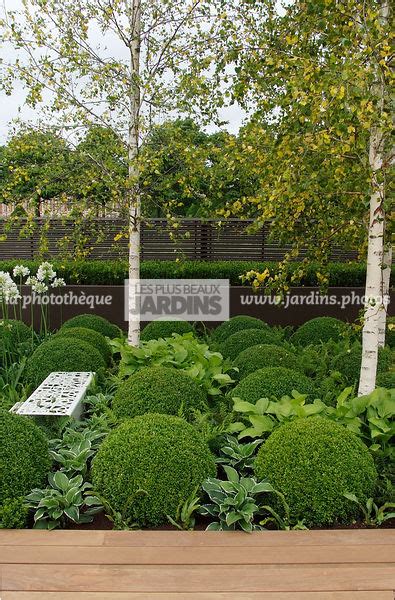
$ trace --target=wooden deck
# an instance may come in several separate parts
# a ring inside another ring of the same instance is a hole
[[[395,530],[344,530],[296,532],[263,532],[251,534],[235,533],[154,531],[119,532],[107,531],[68,531],[56,532],[0,530],[0,600],[7,600],[310,600],[394,600],[395,576]]]

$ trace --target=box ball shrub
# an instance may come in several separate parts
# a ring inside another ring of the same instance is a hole
[[[308,321],[299,327],[291,337],[290,342],[295,345],[300,346],[307,346],[311,344],[317,344],[324,343],[330,340],[339,341],[347,327],[345,323],[342,321],[333,317],[318,317]]]
[[[389,346],[390,348],[394,349],[395,347],[395,317],[388,317],[387,320],[386,336],[385,340],[385,344]]]
[[[147,413],[159,413],[177,415],[182,411],[187,418],[192,409],[207,410],[206,399],[206,394],[190,376],[179,370],[170,367],[153,366],[155,367],[145,367],[125,380],[119,387],[114,397],[112,406],[115,416],[120,419],[130,418]]]
[[[112,354],[111,349],[105,337],[97,331],[83,327],[67,327],[61,330],[53,337],[67,337],[84,341],[88,343],[99,351],[107,365],[110,363]]]
[[[52,372],[91,371],[96,372],[105,367],[105,362],[100,352],[90,344],[84,341],[66,336],[54,336],[53,338],[41,344],[28,359],[26,367],[26,378],[27,382],[32,384],[36,387]]]
[[[61,329],[72,327],[81,327],[91,329],[111,339],[121,336],[121,331],[119,327],[111,323],[106,319],[98,315],[92,314],[80,314],[64,322]]]
[[[48,448],[48,442],[44,433],[31,419],[12,413],[0,409],[0,504],[16,499],[27,494],[35,487],[39,487],[44,483],[51,464]]]
[[[351,348],[342,352],[335,357],[332,362],[331,365],[332,370],[340,372],[344,377],[348,384],[352,385],[359,380],[362,357],[362,346],[359,344],[354,344]],[[386,371],[390,368],[392,360],[391,355],[391,350],[388,348],[379,348],[377,368],[377,373],[382,373]]]
[[[269,398],[274,397],[278,399],[285,395],[291,396],[293,389],[302,394],[307,394],[312,400],[315,392],[314,383],[302,373],[294,370],[283,367],[267,367],[250,374],[239,382],[230,394],[233,398],[237,397],[243,400],[254,404],[261,398]]]
[[[368,449],[358,437],[343,426],[321,416],[302,419],[298,419],[282,426],[273,432],[258,452],[255,464],[255,472],[258,478],[267,478],[276,490],[284,494],[286,500],[290,507],[292,517],[296,519],[304,519],[307,527],[329,525],[338,522],[348,522],[358,514],[358,507],[342,495],[347,492],[354,493],[363,504],[373,495],[377,478],[377,474],[373,459]]]
[[[223,342],[229,337],[235,333],[249,329],[261,329],[270,327],[265,322],[257,318],[245,315],[240,315],[230,318],[229,320],[222,323],[214,329],[211,335],[212,341],[219,343]]]
[[[233,362],[233,366],[238,368],[237,378],[240,380],[252,373],[262,368],[269,367],[281,366],[298,371],[302,371],[298,357],[293,353],[280,346],[272,344],[259,344],[242,351]]]
[[[168,523],[167,514],[174,518],[178,508],[207,477],[215,475],[215,461],[201,434],[183,419],[174,416],[159,414],[146,414],[127,421],[111,432],[102,444],[94,461],[92,470],[94,490],[101,496],[105,498],[112,508],[140,525],[159,525]]]
[[[194,331],[193,327],[188,321],[166,321],[156,320],[158,321],[153,321],[146,325],[141,333],[141,341],[147,341],[155,339],[171,337],[173,333],[181,335]]]
[[[263,328],[259,329],[248,329],[235,333],[230,336],[219,346],[219,350],[224,357],[233,360],[244,350],[252,346],[259,344],[275,344],[279,342],[279,333],[273,329],[267,328]]]
[[[395,371],[390,371],[388,372],[380,373],[377,375],[376,382],[376,387],[383,387],[389,389],[395,389]]]

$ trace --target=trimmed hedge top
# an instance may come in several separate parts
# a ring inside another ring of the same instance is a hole
[[[87,342],[99,351],[107,365],[110,363],[112,355],[111,349],[105,337],[100,333],[94,330],[83,327],[64,327],[53,337],[68,337],[81,340]]]
[[[315,389],[312,381],[302,373],[294,370],[283,367],[267,367],[254,372],[248,375],[240,381],[230,394],[232,398],[240,398],[245,401],[255,404],[261,398],[269,398],[274,397],[278,399],[285,395],[291,396],[293,389],[302,394],[308,394],[311,400],[314,395]]]
[[[323,417],[311,417],[304,419],[299,419],[282,426],[271,434],[258,453],[255,464],[256,475],[260,478],[267,478],[276,490],[284,494],[294,519],[304,519],[307,526],[328,525],[337,522],[345,522],[358,515],[358,507],[342,495],[347,492],[355,494],[363,505],[369,497],[373,496],[377,475],[373,459],[368,449],[359,438],[343,426]]]
[[[215,475],[216,469],[214,459],[201,434],[183,419],[174,416],[154,414],[146,414],[127,421],[110,433],[100,447],[97,455],[93,462],[93,482],[95,491],[107,500],[112,508],[141,525],[158,525],[168,523],[168,515],[175,519],[178,506],[187,500],[196,488],[209,476]]]
[[[252,346],[259,344],[277,344],[280,340],[280,333],[276,330],[266,327],[258,329],[246,329],[230,335],[223,343],[219,345],[219,350],[224,357],[233,360],[244,350]]]
[[[318,317],[308,321],[299,327],[289,340],[293,344],[299,346],[306,346],[312,344],[317,344],[324,343],[330,340],[339,341],[347,326],[344,322],[332,317]]]
[[[267,268],[274,272],[278,269],[278,263],[274,262],[228,261],[179,261],[154,261],[146,260],[141,262],[141,277],[150,279],[161,278],[196,278],[219,278],[229,279],[231,284],[237,286],[241,285],[240,275],[250,270],[263,271]],[[64,277],[68,284],[114,285],[124,285],[124,281],[128,276],[128,264],[126,260],[118,260],[108,261],[104,260],[68,261],[62,261],[54,260],[53,264],[58,276]],[[365,286],[366,268],[360,261],[352,263],[332,263],[328,265],[330,286]],[[318,265],[311,264],[307,269],[307,275],[301,280],[300,285],[305,286],[318,286],[316,275]],[[11,261],[0,261],[0,269],[11,274],[14,267],[21,262],[20,259]],[[37,270],[40,261],[26,261],[22,263],[29,267],[32,272]],[[290,274],[300,269],[300,264],[296,262],[289,265]],[[392,276],[395,276],[395,264],[392,268]]]
[[[231,318],[227,321],[223,322],[219,326],[215,328],[211,335],[211,339],[215,342],[219,343],[223,342],[232,335],[240,331],[243,331],[247,329],[255,329],[268,328],[268,325],[260,319],[246,315],[239,315]]]
[[[91,371],[96,372],[100,369],[105,367],[105,362],[100,352],[90,344],[82,340],[66,336],[56,336],[51,339],[41,344],[28,359],[26,367],[26,376],[27,382],[32,384],[37,388],[51,372]]]
[[[44,433],[31,419],[15,414],[0,410],[0,505],[7,499],[15,499],[28,493],[35,487],[41,486],[45,481],[46,476],[49,471],[51,464],[48,448],[48,442]]]
[[[205,393],[190,376],[176,369],[165,367],[156,366],[154,367],[146,367],[131,376],[120,385],[114,397],[112,406],[115,416],[120,419],[133,417],[147,413],[158,413],[174,415],[179,415],[182,410],[187,418],[190,414],[192,409],[207,410]]]
[[[174,332],[180,335],[194,331],[193,327],[188,321],[166,321],[156,320],[147,324],[142,331],[140,336],[142,341],[147,341],[155,339],[171,337]]]
[[[299,371],[303,371],[300,361],[296,355],[282,347],[272,344],[259,344],[248,348],[240,353],[233,362],[233,366],[239,369],[237,377],[240,380],[260,369],[267,367],[275,367],[280,366]]]
[[[100,316],[93,314],[80,314],[64,322],[61,329],[72,327],[81,327],[91,329],[101,334],[105,337],[114,338],[121,336],[121,330],[116,325],[111,323],[106,319]]]

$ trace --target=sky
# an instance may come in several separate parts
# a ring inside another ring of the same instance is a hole
[[[33,122],[38,119],[39,113],[39,107],[35,110],[25,105],[26,92],[21,84],[16,83],[14,87],[14,91],[11,96],[7,96],[2,92],[0,92],[0,145],[5,144],[12,131],[12,121],[17,118],[19,120]],[[225,127],[230,133],[237,133],[246,115],[239,106],[234,106],[220,110],[220,119],[228,123]],[[21,0],[5,0],[4,4],[8,10],[18,10],[21,6]],[[0,55],[7,59],[12,59],[15,55],[14,51],[8,46],[2,46],[0,49]],[[93,43],[102,41],[102,37],[99,32],[95,33],[94,30],[91,35],[91,40]],[[115,47],[111,48],[111,42],[107,45],[109,50],[117,54],[117,50]],[[215,126],[209,127],[205,129],[211,133],[216,130]],[[0,14],[3,11],[0,5]]]

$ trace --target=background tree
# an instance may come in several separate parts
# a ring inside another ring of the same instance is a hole
[[[189,46],[193,41],[192,32],[196,35],[202,28],[208,9],[201,0],[187,0],[181,3],[169,0],[25,0],[21,11],[7,11],[1,23],[3,36],[16,49],[17,57],[12,63],[5,59],[3,66],[3,86],[10,93],[14,79],[20,79],[28,91],[26,102],[33,107],[41,106],[46,122],[57,122],[61,128],[77,133],[93,126],[101,126],[112,129],[116,138],[123,139],[128,173],[123,182],[123,190],[129,217],[129,279],[139,278],[141,195],[138,158],[142,138],[159,115],[169,113],[176,108],[177,100],[176,89],[183,87],[182,80],[177,81],[180,68],[186,66]],[[129,321],[128,340],[133,344],[139,344],[139,320],[133,316]],[[132,308],[136,302],[132,284],[129,289],[129,303]]]
[[[261,190],[259,194],[229,205],[222,211],[225,216],[256,215],[257,226],[269,220],[281,241],[293,245],[288,259],[299,257],[302,246],[307,248],[307,260],[318,260],[321,266],[319,276],[323,284],[327,283],[326,267],[332,244],[338,243],[367,252],[366,302],[363,331],[363,352],[359,393],[366,394],[374,388],[379,343],[383,343],[386,310],[383,300],[388,282],[391,250],[386,228],[386,214],[389,204],[388,179],[394,153],[388,136],[391,130],[390,93],[392,66],[390,7],[386,1],[332,0],[297,1],[282,6],[270,0],[262,2],[250,0],[246,11],[246,2],[222,2],[221,17],[210,34],[210,39],[217,42],[215,50],[207,47],[207,39],[198,46],[202,67],[199,78],[194,74],[192,92],[201,100],[204,92],[211,102],[218,98],[218,89],[227,85],[226,96],[254,113],[254,118],[270,136],[267,140],[269,151],[260,153]],[[287,259],[282,266],[283,282],[287,282]],[[278,285],[279,281],[268,278],[265,285]]]

